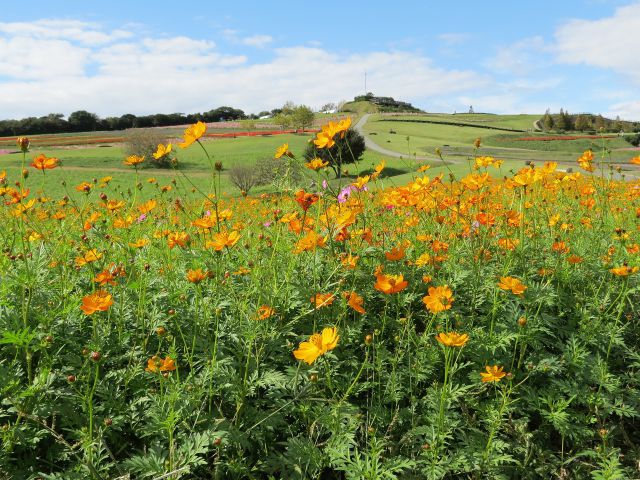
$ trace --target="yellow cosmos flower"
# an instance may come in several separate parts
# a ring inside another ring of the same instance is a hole
[[[238,241],[240,239],[240,235],[238,231],[234,231],[230,232],[224,232],[218,233],[214,235],[213,240],[206,242],[206,248],[212,248],[217,251],[222,251],[225,247],[230,248],[234,246]]]
[[[609,271],[613,274],[617,276],[627,276],[634,273],[638,272],[640,269],[640,267],[636,266],[632,267],[624,265],[623,266],[612,268]]]
[[[169,154],[172,150],[172,144],[170,143],[166,145],[166,146],[162,144],[158,144],[156,152],[153,153],[153,157],[157,160]]]
[[[132,155],[131,155],[127,157],[123,163],[124,163],[124,165],[132,166],[136,166],[144,162],[145,158],[144,156]]]
[[[336,327],[323,328],[322,333],[316,333],[311,336],[308,341],[302,342],[299,344],[299,348],[293,352],[295,358],[303,361],[310,365],[314,363],[317,358],[329,351],[334,349],[337,345],[339,338]]]
[[[436,336],[436,340],[440,343],[445,346],[452,347],[463,347],[468,341],[470,337],[466,334],[459,334],[454,331],[447,333],[441,332]]]
[[[294,157],[293,153],[289,150],[289,146],[287,142],[276,149],[275,156],[273,157],[277,159],[283,157],[281,156],[286,156],[291,158],[295,158]]]
[[[508,374],[503,371],[503,367],[495,365],[493,366],[485,366],[485,372],[480,372],[481,380],[484,383],[494,382],[498,382]]]
[[[178,145],[182,148],[186,148],[202,137],[206,133],[207,127],[205,123],[199,120],[197,123],[190,126],[185,130],[183,135],[184,141]]]
[[[328,166],[328,162],[322,160],[322,159],[318,158],[314,158],[309,162],[305,164],[306,167],[312,170],[316,171],[327,166]]]
[[[498,287],[506,291],[510,291],[515,294],[521,296],[525,291],[528,287],[523,284],[520,280],[514,277],[506,276],[508,277],[501,277],[499,282]]]

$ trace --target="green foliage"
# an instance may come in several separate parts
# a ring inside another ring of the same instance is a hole
[[[329,163],[329,167],[333,169],[337,177],[341,176],[344,165],[354,164],[362,158],[365,150],[365,144],[364,137],[354,129],[349,128],[342,139],[339,134],[334,137],[335,143],[331,148],[317,148],[312,141],[307,146],[304,154],[304,158],[309,161],[315,158],[319,158]]]

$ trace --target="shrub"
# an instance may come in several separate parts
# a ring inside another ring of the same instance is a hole
[[[125,132],[125,140],[123,150],[125,156],[133,155],[144,156],[146,161],[140,165],[143,167],[154,165],[158,167],[165,168],[175,166],[176,162],[175,157],[168,155],[162,157],[156,160],[152,155],[156,151],[159,144],[166,144],[167,140],[162,131],[157,129],[130,129]]]
[[[635,134],[637,135],[628,135],[624,137],[627,142],[636,147],[640,145],[640,134]]]
[[[307,161],[320,157],[323,161],[328,162],[330,167],[334,170],[336,177],[340,177],[342,173],[342,165],[355,163],[360,160],[365,150],[365,142],[364,138],[360,133],[353,129],[349,129],[343,138],[335,137],[335,145],[329,149],[318,149],[313,142],[308,143],[304,156]]]
[[[287,191],[299,185],[304,178],[302,166],[299,161],[284,156],[280,158],[268,158],[257,160],[255,167],[255,172],[257,179],[257,185],[273,185],[278,191]]]
[[[240,190],[242,194],[247,194],[258,182],[258,178],[253,168],[245,165],[237,165],[229,168],[229,177],[232,184]]]

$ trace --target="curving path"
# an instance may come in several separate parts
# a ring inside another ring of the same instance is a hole
[[[370,138],[363,129],[364,126],[367,122],[370,114],[366,113],[360,118],[354,127],[365,139],[365,147],[370,150],[377,152],[389,157],[400,158],[404,158],[418,160],[434,160],[438,158],[434,156],[429,157],[423,156],[415,156],[404,154],[381,147]]]

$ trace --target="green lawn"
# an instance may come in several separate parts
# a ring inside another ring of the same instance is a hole
[[[513,133],[482,127],[490,127],[524,129],[532,129],[533,121],[537,119],[538,115],[438,114],[413,116],[392,116],[372,115],[364,128],[374,141],[383,147],[411,156],[434,156],[435,148],[440,148],[445,156],[453,160],[464,160],[473,154],[473,143],[476,138],[481,138],[482,144],[479,154],[495,156],[505,160],[526,161],[546,161],[573,162],[585,150],[591,148],[597,152],[601,152],[604,146],[611,151],[611,160],[616,163],[625,163],[634,156],[634,152],[621,150],[630,146],[623,138],[599,139],[586,139],[555,141],[518,141],[517,138],[543,136],[547,134],[531,132]],[[459,122],[478,126],[463,126],[432,123],[419,123],[414,120],[423,120],[435,122]]]

